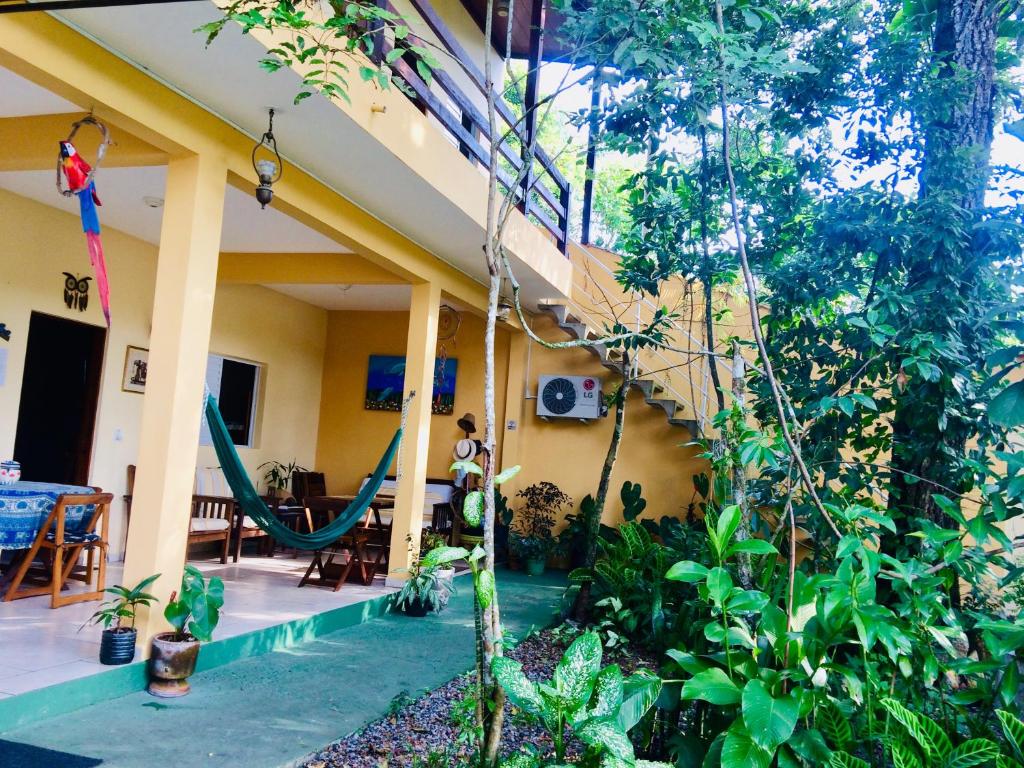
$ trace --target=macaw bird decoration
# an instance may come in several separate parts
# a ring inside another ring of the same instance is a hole
[[[109,132],[105,125],[90,115],[75,123],[67,140],[59,142],[58,175],[57,180],[58,190],[65,196],[78,196],[81,220],[95,277],[101,305],[107,326],[110,327],[110,307],[109,284],[102,243],[100,237],[101,232],[97,210],[101,203],[97,193],[94,179],[95,169],[79,154],[71,140],[81,125],[94,125],[102,135],[102,141],[99,147],[96,160],[97,169],[111,141]],[[66,190],[62,183],[62,178],[67,186]]]

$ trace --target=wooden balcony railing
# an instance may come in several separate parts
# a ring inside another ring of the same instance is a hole
[[[568,253],[568,217],[570,202],[570,186],[548,153],[537,144],[530,172],[523,172],[524,162],[522,148],[527,145],[527,119],[516,116],[500,94],[496,93],[498,148],[501,161],[497,178],[507,194],[513,195],[520,210],[549,233],[562,253]],[[433,89],[405,59],[399,58],[390,65],[411,90],[418,105],[436,119],[468,159],[485,167],[489,164],[490,137],[486,115],[441,66],[433,72]],[[483,74],[427,0],[409,0],[417,13],[447,52],[456,60],[480,95],[486,97],[486,81]],[[388,35],[381,31],[376,34],[374,56],[381,61],[394,46]],[[388,0],[378,0],[381,6],[394,13],[400,13]]]

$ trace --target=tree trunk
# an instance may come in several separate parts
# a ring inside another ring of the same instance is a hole
[[[745,471],[742,463],[736,456],[736,446],[726,444],[726,448],[733,456],[731,481],[733,496],[733,503],[739,507],[741,514],[741,521],[736,534],[738,540],[750,539],[750,512],[746,493],[747,489]],[[740,351],[739,343],[733,340],[732,390],[733,398],[742,410],[745,404],[745,363]],[[753,587],[753,579],[751,557],[746,553],[740,553],[737,559],[738,575],[741,585],[748,590]]]
[[[984,206],[995,118],[995,59],[998,4],[972,0],[938,0],[931,58],[943,86],[935,100],[944,100],[949,106],[924,127],[925,153],[919,178],[921,203],[959,207],[970,226],[977,210]],[[898,403],[893,424],[893,469],[889,508],[904,515],[920,515],[948,527],[953,523],[937,509],[932,496],[947,489],[959,492],[964,489],[959,466],[965,454],[969,426],[953,415],[944,421],[945,401],[941,384],[912,380]],[[913,331],[970,337],[971,330],[952,324],[948,293],[951,278],[957,278],[962,286],[958,299],[964,302],[976,286],[978,250],[971,241],[958,245],[919,250],[908,266],[907,290],[931,298],[919,314]],[[904,529],[909,520],[899,522]]]
[[[603,466],[595,499],[593,517],[588,522],[584,568],[592,569],[596,561],[601,521],[622,436],[628,391],[631,379],[628,354],[624,354],[622,365],[622,381],[615,395],[616,413],[613,431]],[[591,583],[586,581],[581,587],[574,602],[573,615],[578,622],[585,623],[589,618]]]

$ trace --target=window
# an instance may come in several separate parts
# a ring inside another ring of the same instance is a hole
[[[206,376],[207,387],[217,399],[222,416],[235,446],[252,447],[254,443],[257,406],[262,365],[250,362],[216,355],[209,355]],[[199,443],[204,446],[213,444],[204,420]]]

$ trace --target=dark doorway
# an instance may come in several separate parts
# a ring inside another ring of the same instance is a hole
[[[15,443],[14,458],[21,463],[23,480],[30,480],[85,485],[88,478],[103,358],[106,329],[74,321],[33,312],[31,316]]]

